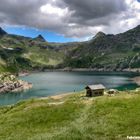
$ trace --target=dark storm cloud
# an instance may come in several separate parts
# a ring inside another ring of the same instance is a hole
[[[3,23],[9,24],[22,25],[26,25],[31,24],[32,26],[32,24],[30,20],[32,20],[33,23],[35,21],[31,19],[35,18],[34,17],[36,13],[36,18],[37,18],[39,11],[40,6],[46,3],[46,0],[1,0],[0,5],[0,22]]]
[[[74,10],[75,12],[73,16],[82,18],[83,19],[87,19],[87,20],[91,19],[104,17],[109,15],[112,14],[117,14],[125,10],[126,10],[127,7],[125,1],[123,0],[79,0],[81,1],[77,0],[63,0],[66,5],[67,3],[67,7],[68,6],[70,10]]]

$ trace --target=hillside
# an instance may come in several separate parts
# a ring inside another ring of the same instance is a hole
[[[35,38],[29,38],[21,36],[6,34],[8,33],[3,34],[4,31],[1,29],[0,33],[2,33],[0,36],[0,71],[6,71],[15,72],[27,70],[33,70],[47,68],[54,67],[63,62],[63,54],[60,52],[59,52],[49,45],[49,43],[45,41],[41,35]]]
[[[18,104],[12,106],[2,107],[0,109],[0,140],[6,140],[8,139],[13,140],[46,140],[73,140],[78,140],[76,139],[84,140],[88,139],[107,140],[113,139],[114,140],[123,140],[127,138],[127,136],[140,136],[140,120],[139,118],[140,114],[139,110],[140,106],[140,93],[138,92],[132,91],[128,93],[122,92],[113,97],[108,97],[108,96],[89,98],[84,97],[84,92],[76,94],[64,96],[60,96],[51,97],[47,99],[34,99],[26,101],[19,102]]]
[[[86,42],[59,43],[52,43],[46,42],[44,38],[40,34],[35,38],[29,38],[21,36],[7,34],[1,27],[0,29],[0,72],[5,71],[17,72],[21,71],[32,70],[43,70],[49,68],[92,68],[95,70],[109,70],[113,71],[117,70],[121,70],[129,68],[133,69],[134,68],[140,68],[140,25],[135,28],[123,33],[115,35],[106,34],[102,32],[100,32],[90,40]]]
[[[100,32],[94,37],[89,41],[81,44],[79,47],[77,47],[71,51],[70,51],[65,64],[69,67],[73,67],[74,68],[78,67],[83,68],[89,68],[106,69],[115,70],[119,69],[121,70],[127,68],[140,68],[140,26],[137,26],[137,27],[124,33],[115,35],[107,35],[104,33]]]

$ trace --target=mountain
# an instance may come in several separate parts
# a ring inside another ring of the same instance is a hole
[[[115,35],[109,34],[107,35],[101,32],[97,33],[91,40],[77,47],[68,53],[65,65],[67,65],[67,67],[78,68],[76,67],[83,68],[91,68],[107,70],[120,70],[128,68],[140,68],[140,26],[137,26],[137,27],[128,31],[127,32]]]
[[[59,51],[54,49],[54,47],[53,47],[40,36],[39,35],[36,39],[22,36],[13,35],[9,34],[6,34],[0,37],[0,73],[3,72],[7,71],[14,72],[26,71],[29,70],[29,71],[36,70],[42,70],[47,68],[51,68],[55,67],[61,63],[62,63],[63,59],[63,54]]]
[[[60,43],[52,43],[46,42],[44,38],[40,35],[35,38],[31,38],[20,36],[7,34],[1,27],[0,29],[0,72],[4,71],[8,71],[17,72],[29,70],[43,70],[49,68],[67,68],[65,67],[74,68],[92,68],[95,70],[107,70],[112,71],[128,69],[140,68],[140,25],[124,33],[114,35],[112,34],[106,34],[102,32],[97,33],[91,40],[84,42]]]
[[[42,35],[38,35],[35,39],[37,41],[46,42],[46,41]]]
[[[7,34],[0,26],[0,36],[6,35]]]
[[[93,38],[92,40],[94,40],[98,38],[102,38],[106,36],[106,34],[102,32],[98,32]]]

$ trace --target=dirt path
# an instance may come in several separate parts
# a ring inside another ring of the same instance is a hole
[[[56,128],[56,129],[54,128],[53,132],[42,134],[42,137],[37,137],[37,136],[29,140],[37,140],[41,138],[42,139],[52,140],[52,139],[57,137],[58,136],[62,134],[66,134],[70,132],[71,128],[73,128],[77,130],[82,134],[83,133],[85,128],[84,127],[84,120],[85,122],[88,118],[88,115],[87,115],[89,111],[92,106],[92,100],[86,100],[88,101],[84,102],[85,106],[82,110],[80,114],[79,113],[79,117],[72,121],[69,125],[70,126],[59,127],[61,128]]]
[[[64,93],[66,94],[62,94],[51,96],[38,98],[42,100],[43,100],[51,98],[51,99],[58,100],[63,98],[69,95],[75,94],[73,93]]]
[[[83,131],[84,133],[84,122],[88,119],[88,115],[87,115],[89,111],[92,106],[92,100],[88,100],[85,102],[85,106],[82,111],[79,118],[78,118],[70,124],[72,125],[72,126],[82,133]]]

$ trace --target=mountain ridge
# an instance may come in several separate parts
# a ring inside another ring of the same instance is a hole
[[[121,33],[115,34],[107,34],[101,31],[100,31],[91,38],[93,38],[97,37],[112,36],[118,36],[123,35],[127,33],[132,32],[135,30],[139,31],[140,33],[140,25],[137,25],[137,26],[131,29]],[[44,39],[42,40],[47,42],[41,34],[38,34],[35,38],[22,36],[22,35],[8,34],[1,26],[0,28],[0,33],[3,32],[3,34],[6,34],[14,36],[22,37],[32,39],[39,39],[37,38],[42,39]],[[75,43],[80,43],[78,41],[76,42],[67,42],[63,43],[59,42],[59,44]],[[88,40],[85,42],[89,41],[91,40]],[[84,42],[86,41],[82,41],[80,42]],[[54,44],[57,43],[56,41]]]
[[[42,70],[50,68],[64,68],[68,67],[73,69],[74,68],[90,68],[98,70],[103,70],[103,71],[107,70],[114,71],[119,70],[136,68],[140,68],[140,25],[136,27],[123,33],[117,34],[116,35],[110,34],[106,34],[102,32],[97,33],[91,40],[84,42],[80,42],[58,43],[50,43],[45,40],[42,35],[39,35],[35,38],[26,37],[15,35],[8,34],[1,28],[2,35],[0,39],[0,67],[1,65],[0,71],[11,70],[17,71],[26,70],[33,70],[38,69]]]

